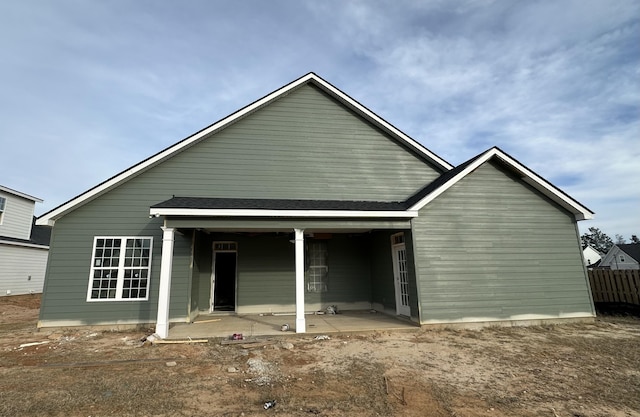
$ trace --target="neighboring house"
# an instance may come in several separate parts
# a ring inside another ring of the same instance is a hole
[[[170,322],[189,322],[202,313],[222,312],[244,314],[295,312],[295,330],[305,332],[305,314],[336,304],[340,310],[371,308],[406,317],[420,324],[509,322],[527,320],[592,318],[595,314],[582,258],[577,221],[592,218],[593,212],[496,147],[454,167],[317,75],[310,73],[122,172],[39,217],[38,224],[54,225],[39,327],[156,323],[156,333],[167,338]]]
[[[637,243],[633,244],[621,244],[612,246],[612,247],[603,258],[599,265],[599,268],[608,269],[618,269],[623,270],[640,269],[640,244]]]
[[[602,258],[602,254],[592,246],[588,245],[583,248],[583,259],[585,267],[593,267],[597,265]]]
[[[34,226],[34,208],[36,202],[43,202],[40,199],[0,185],[0,296],[41,293],[43,289],[49,246],[50,226]]]

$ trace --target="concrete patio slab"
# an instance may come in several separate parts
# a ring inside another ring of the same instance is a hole
[[[168,340],[214,338],[227,338],[234,334],[242,334],[245,338],[255,336],[269,336],[295,334],[295,315],[201,315],[192,323],[174,323],[169,331]],[[420,328],[417,324],[408,320],[381,313],[362,311],[348,311],[333,315],[326,314],[322,315],[306,314],[306,334],[329,334],[333,333],[388,330],[407,330]],[[288,331],[282,331],[282,326],[286,324],[290,327]]]

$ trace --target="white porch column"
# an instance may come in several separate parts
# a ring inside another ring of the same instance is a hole
[[[304,229],[294,229],[295,235],[295,259],[296,281],[296,333],[305,333],[306,331],[305,311],[304,288]]]
[[[168,337],[169,325],[169,309],[172,267],[174,240],[174,233],[175,229],[166,227],[162,227],[163,233],[163,239],[161,257],[160,281],[159,288],[158,305],[156,327],[156,334],[163,338]]]

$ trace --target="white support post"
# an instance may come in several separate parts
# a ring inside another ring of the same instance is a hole
[[[163,239],[161,257],[160,281],[159,288],[158,305],[156,327],[156,334],[164,339],[168,337],[169,325],[169,309],[172,267],[174,240],[174,233],[175,229],[166,227],[162,227],[163,233]]]
[[[304,229],[294,229],[295,235],[295,259],[296,281],[296,333],[306,333],[305,309],[304,290]]]

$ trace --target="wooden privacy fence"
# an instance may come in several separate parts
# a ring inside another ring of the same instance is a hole
[[[594,302],[621,303],[640,305],[640,270],[615,270],[595,269],[588,271],[588,274]]]

